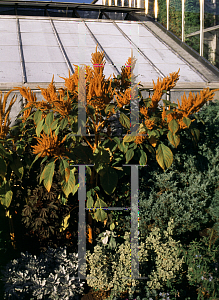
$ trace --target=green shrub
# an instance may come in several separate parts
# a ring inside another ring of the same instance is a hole
[[[112,290],[109,299],[114,299],[114,297],[118,297],[122,292],[128,291],[131,297],[134,293],[134,292],[142,290],[142,284],[139,279],[130,278],[130,234],[126,231],[124,238],[124,242],[116,246],[115,250],[108,249],[104,243],[102,242],[95,246],[92,255],[89,250],[87,253],[88,269],[87,284],[97,290]],[[173,219],[168,224],[168,229],[165,231],[163,236],[161,236],[159,228],[154,228],[147,238],[139,244],[139,265],[140,263],[139,273],[145,277],[149,276],[149,279],[146,284],[150,291],[151,295],[155,295],[155,290],[162,290],[168,282],[175,280],[180,274],[184,260],[183,256],[181,257],[182,250],[182,245],[171,238],[173,226]],[[145,280],[143,280],[143,285],[145,285]]]
[[[174,232],[174,236],[184,240],[188,244],[188,234],[190,231],[190,241],[194,239],[194,235],[197,236],[198,231],[214,224],[216,219],[213,215],[215,204],[216,190],[219,185],[219,103],[210,103],[209,106],[204,107],[200,114],[206,124],[195,121],[200,132],[200,140],[195,148],[193,144],[186,139],[186,132],[181,132],[181,142],[177,149],[172,149],[174,156],[174,161],[171,167],[164,172],[151,159],[148,163],[148,167],[140,168],[139,177],[139,203],[140,231],[141,237],[146,237],[151,227],[157,226],[162,230],[166,229],[169,217],[173,217],[175,226]]]

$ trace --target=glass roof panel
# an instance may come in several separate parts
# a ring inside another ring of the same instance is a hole
[[[17,35],[17,33],[15,32],[8,32],[4,31],[6,32],[0,30],[0,46],[18,46]]]
[[[11,19],[3,18],[1,19],[0,20],[0,32],[9,32],[16,33],[17,29],[16,24],[16,19]]]
[[[58,43],[54,33],[35,32],[34,34],[29,32],[25,32],[21,34],[22,41],[22,45],[29,46],[56,46],[57,48],[58,44]]]
[[[117,35],[121,36],[121,34],[119,30],[114,26],[112,22],[106,22],[108,21],[102,22],[94,21],[90,22],[87,20],[86,19],[86,23],[92,32],[96,34],[100,34],[105,35],[106,38],[106,40],[109,35],[113,35],[113,36]],[[101,31],[100,29],[101,27]],[[107,36],[106,34],[107,32]]]
[[[35,19],[21,19],[23,18],[19,19],[20,23],[20,31],[23,32],[29,32],[33,33],[37,32],[41,32],[46,33],[44,32],[52,33],[52,28],[49,20]]]
[[[20,60],[19,52],[18,50],[18,46],[11,46],[9,47],[5,45],[6,46],[1,46],[0,49],[0,62],[5,62],[5,61],[9,62],[13,61],[15,62],[19,62]]]
[[[21,66],[20,62],[10,61],[0,61],[0,81],[1,83],[14,82],[22,82],[22,79]],[[12,71],[13,69],[13,73]]]
[[[51,82],[53,76],[54,74],[54,81],[57,82],[64,82],[63,79],[59,78],[59,76],[65,77],[68,76],[68,69],[66,64],[64,63],[53,62],[54,63],[44,62],[45,63],[39,62],[31,62],[33,63],[28,62],[25,64],[28,81],[29,82]]]
[[[34,46],[25,46],[24,44],[23,48],[24,58],[25,62],[47,62],[51,63],[58,62],[65,62],[64,59],[64,58],[59,47],[55,47],[39,46],[38,47]]]

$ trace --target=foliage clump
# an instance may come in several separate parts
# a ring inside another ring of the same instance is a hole
[[[75,278],[78,276],[78,254],[72,253],[68,255],[66,249],[61,248],[57,249],[48,248],[47,252],[41,254],[38,258],[28,253],[21,253],[21,257],[13,260],[8,263],[3,272],[5,284],[5,296],[8,299],[27,299],[26,297],[30,297],[28,299],[67,299],[78,300],[80,295],[84,290],[83,286],[85,282]]]

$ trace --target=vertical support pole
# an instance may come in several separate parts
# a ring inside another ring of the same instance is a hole
[[[169,0],[167,0],[166,5],[167,3],[167,9],[166,7],[167,11],[167,30],[169,30]]]
[[[158,13],[158,0],[155,0],[154,5],[154,11],[155,17],[155,21],[157,21]]]
[[[182,0],[182,40],[184,43],[185,39],[184,32],[184,28],[185,20],[184,22],[185,18],[185,0]]]
[[[203,50],[204,40],[203,42],[204,38],[204,30],[203,32],[204,28],[204,0],[200,0],[200,56],[203,56]]]
[[[148,1],[150,0],[145,0],[145,14],[148,14],[148,8],[149,4]]]

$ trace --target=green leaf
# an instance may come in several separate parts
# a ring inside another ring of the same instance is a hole
[[[115,191],[118,181],[118,177],[117,173],[113,168],[109,167],[107,172],[101,177],[100,178],[100,183],[102,187],[106,194],[110,195],[111,194]]]
[[[54,117],[54,113],[51,111],[46,117],[45,121],[45,125],[46,123],[49,128],[52,123],[53,123]]]
[[[50,127],[48,126],[46,126],[48,125],[44,123],[43,127],[42,128],[44,132],[48,135],[49,135],[50,131],[49,132]]]
[[[69,119],[65,118],[61,120],[60,125],[61,129],[64,130],[64,129],[67,125],[68,124],[68,120]]]
[[[42,130],[43,125],[44,121],[44,119],[43,119],[39,122],[38,123],[36,129],[36,133],[37,137],[39,137]]]
[[[133,158],[134,154],[134,153],[133,149],[128,149],[128,151],[126,153],[126,163],[127,163]]]
[[[54,174],[55,164],[54,158],[52,158],[52,159],[45,167],[43,171],[43,175],[42,179],[44,179],[44,185],[47,191],[50,192],[51,186],[52,186],[52,182]]]
[[[179,127],[179,126],[178,122],[174,119],[172,119],[168,125],[169,130],[171,131],[173,135],[178,131]]]
[[[163,102],[165,105],[166,106],[176,107],[179,106],[175,103],[173,103],[167,100],[163,100]]]
[[[86,207],[89,208],[93,208],[94,202],[94,201],[91,195],[90,195],[86,202]]]
[[[122,142],[120,145],[118,145],[120,151],[124,153],[125,155],[128,149],[128,145],[124,145]]]
[[[180,142],[180,138],[179,135],[173,134],[170,130],[167,135],[168,139],[172,145],[176,148],[178,147],[176,146],[178,146]]]
[[[113,112],[113,108],[115,108],[115,104],[108,104],[105,109],[105,111],[106,115],[109,111],[112,112]]]
[[[60,126],[59,124],[55,131],[55,135],[58,136],[60,127]]]
[[[13,162],[9,164],[10,168],[12,169],[19,179],[21,179],[22,178],[24,173],[24,169],[22,163],[19,158],[16,158]]]
[[[102,222],[107,218],[107,214],[104,210],[100,209],[98,209],[94,214],[94,216],[97,221],[101,221]]]
[[[108,207],[107,204],[101,199],[99,197],[95,203],[94,207],[96,208],[100,208],[104,207],[104,208]]]
[[[110,230],[113,231],[115,227],[115,224],[113,223],[111,224],[110,225]]]
[[[59,167],[59,170],[61,174],[62,180],[66,180],[64,181],[68,182],[70,175],[70,168],[68,163],[65,159],[61,159]]]
[[[173,160],[173,154],[169,147],[168,147],[161,143],[162,144],[159,144],[157,149],[156,152],[156,159],[158,163],[161,167],[164,170],[168,169],[172,164]]]
[[[106,165],[110,163],[110,156],[108,151],[103,148],[100,148],[97,154],[95,153],[94,152],[94,156],[93,160],[95,164],[95,166],[94,166],[97,172],[98,174],[98,172],[106,167]]]
[[[142,165],[146,165],[147,163],[147,157],[146,153],[142,150],[140,149],[141,156],[140,157],[139,164]]]
[[[6,177],[5,176],[7,170],[7,167],[5,162],[3,158],[0,156],[0,174],[2,177]]]
[[[155,152],[154,148],[150,145],[145,143],[144,145],[145,149],[146,147],[147,149],[150,153],[155,154]]]
[[[34,121],[36,124],[37,126],[38,124],[38,123],[41,119],[42,115],[42,111],[38,109],[37,110],[34,114]]]
[[[184,117],[183,116],[183,121],[185,125],[189,128],[191,123],[191,122],[190,118]]]
[[[123,139],[123,144],[126,142],[131,142],[135,140],[136,138],[135,132],[133,135],[133,133],[131,134],[126,135]]]
[[[119,122],[120,122],[122,126],[128,129],[130,129],[130,120],[124,113],[120,112]]]
[[[56,119],[51,125],[50,127],[52,131],[57,128],[57,124],[59,121],[59,119]]]
[[[10,185],[8,181],[4,180],[3,184],[0,187],[0,198],[1,204],[7,208],[10,206],[12,199],[13,195],[13,191],[12,193]]]
[[[78,184],[76,184],[76,181],[74,173],[76,169],[77,168],[73,168],[70,172],[70,175],[68,181],[69,182],[65,182],[64,179],[61,183],[62,189],[67,198],[68,198],[69,194],[74,192],[75,194],[78,188]],[[74,187],[77,186],[76,188]]]

